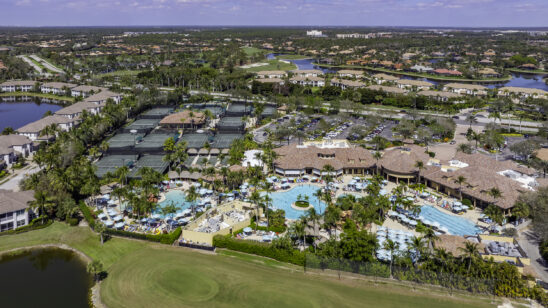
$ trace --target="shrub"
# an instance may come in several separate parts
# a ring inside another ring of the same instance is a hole
[[[271,244],[235,239],[228,236],[216,235],[213,239],[213,243],[215,247],[223,248],[261,256],[271,258],[283,262],[304,266],[305,260],[305,253],[292,249],[289,250],[276,248]]]
[[[49,226],[53,223],[53,220],[51,220],[46,216],[41,216],[39,217],[34,219],[27,225],[17,228],[16,229],[3,232],[0,233],[0,236],[14,234],[22,233],[34,230],[42,229]]]
[[[545,261],[548,261],[548,240],[543,240],[539,246],[539,251],[541,255]]]
[[[464,198],[462,200],[462,204],[470,207],[473,206],[473,202],[472,204],[471,200]]]
[[[95,219],[92,214],[91,211],[87,205],[82,201],[81,201],[79,206],[82,213],[85,219],[88,223],[91,228],[94,229],[95,225]]]
[[[437,153],[433,152],[429,151],[428,154],[431,158],[434,158],[436,154]]]
[[[179,238],[183,230],[179,227],[172,232],[167,234],[160,234],[158,235],[130,232],[122,230],[110,229],[106,229],[105,233],[109,235],[113,235],[144,240],[155,242],[158,242],[163,244],[167,244],[171,245]]]
[[[66,219],[67,223],[71,226],[77,226],[79,222],[79,220],[77,218],[71,217]]]

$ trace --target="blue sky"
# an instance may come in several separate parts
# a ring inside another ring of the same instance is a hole
[[[112,25],[300,25],[304,26],[323,25],[375,26],[458,26],[481,27],[515,27],[519,26],[536,27],[548,27],[548,0],[86,0],[0,0],[0,25],[7,26],[89,26]]]

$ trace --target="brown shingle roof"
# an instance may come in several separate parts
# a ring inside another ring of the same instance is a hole
[[[160,121],[160,125],[187,124],[201,124],[205,123],[205,115],[201,112],[192,111],[188,110],[184,110],[184,111],[172,114],[165,117]],[[194,114],[191,116],[191,112]]]
[[[28,208],[29,206],[29,202],[34,201],[34,191],[27,191],[15,192],[7,190],[0,190],[0,213],[7,213]]]
[[[362,147],[336,148],[319,148],[315,146],[305,146],[290,145],[284,146],[275,150],[280,157],[275,162],[276,166],[283,169],[294,169],[301,170],[307,168],[312,168],[320,170],[327,164],[331,165],[337,170],[344,168],[370,168],[375,165],[375,161],[370,152]],[[332,156],[329,158],[325,157]]]
[[[398,173],[407,174],[411,174],[416,172],[419,170],[415,167],[416,161],[422,161],[426,167],[426,165],[430,158],[428,154],[425,153],[425,149],[422,147],[414,145],[406,145],[405,147],[401,147],[393,148],[386,150],[383,156],[379,162],[380,166],[385,169]]]

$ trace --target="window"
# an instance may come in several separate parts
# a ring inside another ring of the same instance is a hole
[[[20,227],[26,225],[26,221],[24,220],[20,220],[18,221],[17,222],[17,227]]]
[[[0,232],[11,230],[13,229],[13,222],[8,222],[10,223],[0,225]]]

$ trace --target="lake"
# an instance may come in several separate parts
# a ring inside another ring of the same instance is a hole
[[[39,249],[22,253],[15,256],[7,256],[0,259],[0,271],[2,279],[0,279],[0,302],[2,307],[25,307],[88,308],[88,294],[93,282],[91,276],[87,274],[85,264],[72,252],[60,249]]]
[[[43,103],[25,100],[27,101],[18,101],[12,102],[0,101],[0,132],[6,127],[11,127],[15,129],[19,128],[31,122],[41,119],[44,114],[48,111],[54,112],[64,107],[63,106],[49,103]]]
[[[543,90],[548,91],[548,86],[543,80],[543,78],[548,76],[539,75],[535,74],[526,74],[512,73],[512,79],[507,82],[485,85],[490,88],[508,86],[530,88],[542,89]],[[290,60],[284,60],[290,62],[296,65],[299,70],[319,69],[326,73],[335,73],[338,69],[328,69],[319,67],[312,63],[316,60],[312,59]],[[440,82],[433,80],[425,78],[419,78],[399,75],[400,78],[405,79],[416,79],[425,80],[435,84],[439,84]],[[278,54],[272,53],[267,55],[267,59],[274,59],[275,57],[284,54]],[[433,60],[441,60],[439,59],[430,59]]]

